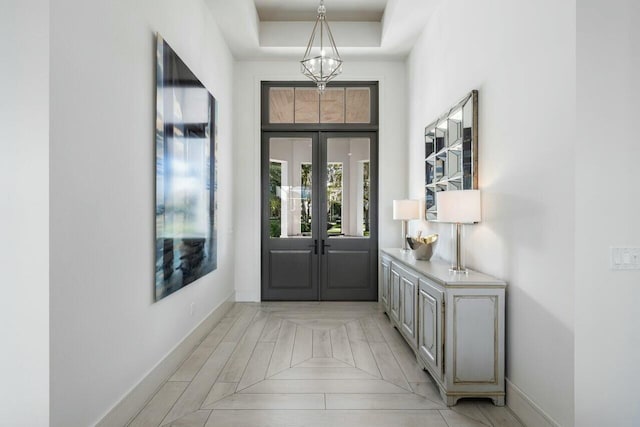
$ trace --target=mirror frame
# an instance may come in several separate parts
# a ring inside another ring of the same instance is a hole
[[[442,191],[450,191],[474,189],[478,189],[478,90],[473,90],[461,100],[431,123],[425,127],[424,139],[425,147],[425,197],[424,218],[428,221],[438,221],[437,216],[436,193]],[[450,174],[452,164],[456,166],[454,174]],[[449,140],[453,130],[455,140]],[[466,131],[468,127],[470,123],[470,131]]]

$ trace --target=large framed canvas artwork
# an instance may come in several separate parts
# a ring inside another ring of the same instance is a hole
[[[216,198],[216,125],[217,107],[215,98],[158,33],[157,37],[156,152],[156,224],[155,301],[159,300],[191,283],[216,269],[217,265]]]

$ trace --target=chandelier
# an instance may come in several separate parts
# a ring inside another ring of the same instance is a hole
[[[316,83],[320,92],[324,91],[327,83],[342,72],[342,61],[339,54],[328,23],[326,20],[326,9],[324,5],[324,0],[320,0],[320,4],[317,11],[318,15],[303,58],[300,62],[301,64],[301,72],[307,77]],[[315,40],[319,32],[319,48],[314,46]],[[325,44],[325,36],[329,44]]]

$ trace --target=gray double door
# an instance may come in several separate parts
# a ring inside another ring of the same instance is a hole
[[[378,165],[376,132],[262,132],[262,300],[377,300],[377,175]]]

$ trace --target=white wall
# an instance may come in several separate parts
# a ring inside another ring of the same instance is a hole
[[[59,0],[51,4],[51,284],[51,414],[53,426],[85,426],[94,424],[133,387],[175,346],[218,305],[233,293],[232,193],[232,59],[210,11],[201,0],[158,0],[90,2],[82,0]],[[153,302],[154,266],[154,217],[155,31],[160,32],[219,101],[218,270],[157,303]],[[195,314],[191,317],[188,308],[195,301]]]
[[[573,330],[574,280],[573,263],[575,90],[575,5],[573,1],[544,0],[533,2],[490,0],[480,2],[454,0],[441,3],[429,20],[408,61],[409,121],[409,191],[413,198],[424,198],[424,127],[473,89],[479,89],[479,186],[483,193],[483,223],[469,228],[466,241],[468,267],[508,280],[507,319],[507,377],[551,418],[564,427],[573,425]],[[450,260],[450,225],[413,222],[412,229],[440,233],[437,255]]]
[[[0,185],[0,234],[2,241],[0,248],[0,268],[2,272],[0,304],[0,336],[2,340],[0,352],[0,426],[37,427],[48,425],[49,411],[49,209],[48,163],[49,145],[49,0],[16,1],[2,2],[0,17],[0,51],[3,57],[0,69]]]
[[[617,0],[608,2],[585,0],[577,3],[577,77],[578,133],[576,155],[576,223],[575,256],[576,282],[575,315],[576,329],[575,346],[576,426],[586,427],[607,425],[625,427],[640,426],[640,407],[637,388],[640,377],[640,315],[640,271],[609,271],[609,251],[611,246],[640,246],[640,167],[640,143],[637,130],[640,113],[640,83],[637,78],[640,67],[640,3],[636,0]]]
[[[261,80],[301,80],[296,59],[285,62],[237,62],[234,71],[235,76],[234,85],[234,138],[235,192],[234,203],[236,240],[242,244],[236,245],[236,299],[243,301],[260,301],[260,295],[260,84]],[[379,80],[380,127],[379,138],[379,197],[380,203],[379,226],[379,247],[399,246],[400,225],[392,221],[391,200],[406,197],[406,177],[403,172],[406,163],[405,66],[403,62],[351,62],[345,57],[344,71],[339,80]]]

